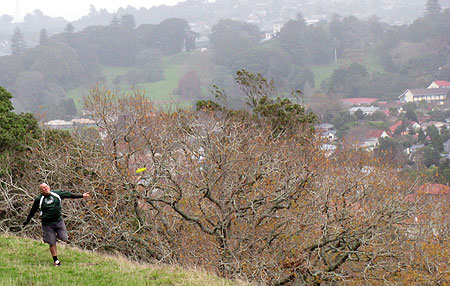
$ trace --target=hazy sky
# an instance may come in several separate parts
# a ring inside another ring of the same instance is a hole
[[[66,20],[71,21],[78,19],[82,16],[89,13],[89,8],[91,4],[98,10],[104,8],[108,10],[108,12],[114,12],[120,7],[125,7],[129,5],[138,8],[143,7],[148,8],[159,5],[174,5],[179,2],[183,2],[180,0],[0,0],[0,16],[7,13],[15,18],[17,17],[17,1],[19,8],[19,15],[22,20],[25,15],[37,9],[41,10],[46,15],[54,17],[60,16],[65,18]]]

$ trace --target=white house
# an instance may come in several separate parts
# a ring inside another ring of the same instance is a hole
[[[430,102],[438,102],[442,105],[449,94],[450,90],[449,88],[428,88],[426,89],[408,89],[399,96],[399,100],[404,103],[407,102],[419,102],[424,100]]]
[[[433,81],[428,87],[428,89],[437,88],[450,88],[450,83],[449,81],[437,80],[438,81]]]
[[[361,147],[366,148],[366,149],[371,151],[376,147],[379,145],[379,139],[382,138],[389,138],[390,136],[386,131],[382,130],[371,130],[367,132],[366,136],[366,140],[360,144]]]

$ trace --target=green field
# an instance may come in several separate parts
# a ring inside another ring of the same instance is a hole
[[[145,93],[148,98],[158,107],[166,108],[175,108],[180,107],[184,108],[193,106],[192,105],[191,101],[180,100],[172,95],[173,90],[178,86],[178,82],[184,74],[184,63],[189,55],[187,52],[163,58],[163,64],[165,79],[157,82],[139,83],[135,88]],[[133,91],[133,86],[124,84],[114,85],[113,81],[116,76],[125,74],[133,68],[131,67],[122,67],[102,66],[101,69],[102,73],[106,80],[106,86],[111,89],[116,90],[120,93],[127,93]],[[88,95],[89,87],[79,87],[68,91],[67,98],[73,98],[78,109],[82,109],[82,98]]]
[[[333,71],[343,66],[348,65],[352,62],[348,59],[340,59],[337,63],[333,63],[328,65],[318,66],[311,66],[310,68],[314,75],[315,83],[315,88],[318,89],[321,87],[322,82],[332,75]],[[365,67],[370,74],[377,72],[381,73],[385,72],[382,66],[376,62],[376,58],[371,55],[366,55],[361,61],[360,63],[365,66]]]
[[[146,265],[134,263],[120,257],[109,257],[79,250],[62,245],[58,246],[58,257],[62,263],[62,267],[55,267],[46,244],[35,240],[2,235],[0,239],[0,286],[7,285],[32,285],[36,286],[81,285],[111,286],[120,285],[195,285],[215,286],[234,285],[245,285],[247,284],[222,279],[202,271],[195,270],[189,271],[178,267]]]
[[[339,65],[335,64],[330,64],[332,65],[322,66],[311,66],[310,68],[314,75],[315,89],[319,89],[323,81],[328,78],[332,74],[335,69],[339,68]]]

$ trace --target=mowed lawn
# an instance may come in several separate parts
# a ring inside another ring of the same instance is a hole
[[[191,101],[181,99],[173,95],[173,90],[178,87],[179,80],[183,77],[185,68],[185,60],[190,56],[187,52],[163,58],[163,66],[165,79],[157,82],[137,83],[136,89],[144,93],[158,107],[168,108],[169,107],[180,107],[184,108],[193,106],[192,105]],[[115,85],[113,82],[116,76],[125,74],[129,71],[133,69],[132,67],[102,66],[102,73],[106,80],[106,87],[116,90],[120,93],[128,93],[133,91],[133,86],[125,84]],[[73,98],[78,109],[82,109],[82,98],[88,95],[90,89],[82,86],[68,91],[67,98]]]
[[[61,286],[74,285],[94,285],[99,286],[132,285],[183,285],[187,286],[202,285],[221,286],[230,285],[249,285],[243,282],[226,280],[205,272],[196,270],[186,270],[179,267],[174,267],[159,265],[146,265],[133,263],[123,258],[101,255],[72,248],[60,244],[58,257],[61,261],[62,267],[54,267],[47,245],[39,241],[23,238],[1,235],[0,240],[0,286],[7,285]]]
[[[315,84],[315,88],[318,89],[320,88],[324,80],[325,80],[332,75],[333,71],[341,67],[351,64],[351,61],[348,59],[340,59],[337,63],[333,63],[328,65],[315,66],[311,66],[310,68],[314,75]],[[381,73],[385,72],[384,68],[376,62],[376,58],[371,55],[366,55],[360,62],[366,69],[370,74],[378,72]]]

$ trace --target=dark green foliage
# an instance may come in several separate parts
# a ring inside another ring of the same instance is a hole
[[[432,147],[428,146],[424,148],[423,153],[423,157],[425,166],[428,168],[431,166],[439,166],[440,158],[439,152],[435,149]]]
[[[439,15],[441,11],[441,7],[439,3],[439,0],[427,0],[425,7],[425,15],[428,17],[435,17]]]
[[[269,120],[271,124],[273,134],[275,137],[282,133],[288,131],[292,128],[300,125],[311,126],[316,120],[316,116],[312,113],[306,113],[304,106],[294,103],[287,99],[278,98],[274,100],[263,95],[260,99],[255,110],[254,109],[255,114]]]
[[[290,61],[286,54],[278,47],[271,45],[265,45],[259,47],[253,48],[242,53],[236,60],[233,65],[233,70],[237,71],[242,69],[249,70],[259,73],[265,77],[273,79],[277,85],[281,88],[285,86],[292,71],[292,66]]]
[[[379,141],[379,145],[376,149],[377,155],[389,156],[392,157],[399,152],[401,152],[403,149],[402,145],[393,139],[388,137],[386,138],[380,138]]]
[[[71,98],[70,98],[66,100],[62,100],[60,105],[62,106],[64,110],[64,115],[65,113],[68,118],[72,118],[77,115],[77,109],[73,99]]]
[[[304,106],[293,102],[289,99],[277,96],[276,88],[273,81],[269,81],[260,74],[256,74],[243,70],[239,70],[235,79],[246,96],[246,102],[251,108],[255,116],[262,120],[268,120],[272,126],[273,136],[277,136],[283,133],[295,130],[299,126],[307,126],[312,129],[312,125],[316,120],[316,116],[312,113],[306,113]],[[298,97],[302,94],[300,90],[291,93],[291,97]]]
[[[439,152],[444,152],[443,141],[440,135],[439,131],[436,126],[432,125],[431,125],[426,129],[426,133],[431,139],[431,143],[434,149]]]
[[[439,177],[439,182],[443,184],[450,184],[450,160],[448,159],[444,159],[446,160],[441,161],[438,171]]]
[[[415,111],[418,107],[416,103],[412,102],[407,102],[409,103],[405,103],[403,107],[404,109],[408,111],[408,110]]]
[[[362,113],[361,109],[357,109],[359,110],[356,110],[354,114],[357,119],[359,120],[363,120],[365,116],[363,112]]]
[[[190,32],[190,28],[187,21],[183,19],[171,18],[163,21],[157,25],[146,24],[139,26],[136,30],[136,36],[141,44],[146,48],[156,49],[165,55],[173,55],[180,52],[185,48],[186,40],[192,41]],[[190,43],[191,47],[192,49],[192,43]]]
[[[307,67],[298,67],[293,69],[291,73],[287,79],[287,82],[288,90],[304,90],[309,87],[314,87],[315,85],[315,81],[313,72]]]
[[[438,109],[436,110],[434,110],[430,113],[428,114],[431,116],[431,120],[434,121],[436,121],[445,122],[446,118],[450,117],[450,111],[445,111]]]
[[[109,26],[93,26],[87,28],[80,33],[74,33],[73,41],[79,42],[80,41],[91,44],[91,48],[94,48],[98,56],[100,63],[104,65],[119,66],[131,66],[135,64],[137,55],[140,47],[137,37],[133,31],[128,28]]]
[[[19,115],[13,112],[12,113],[13,108],[10,100],[12,96],[7,90],[0,86],[0,154],[2,154],[6,151],[21,151],[30,138],[35,138],[39,132],[38,124],[33,115],[28,113]]]
[[[305,22],[305,21],[301,15],[299,15],[296,20],[290,20],[284,25],[279,34],[279,39],[280,45],[285,53],[289,56],[290,60],[295,64],[301,66],[311,64],[329,64],[333,59],[333,51],[334,47],[331,40],[329,33],[327,33],[327,29],[322,25],[308,27]]]
[[[47,31],[46,29],[42,29],[40,30],[39,39],[39,44],[42,45],[47,45],[48,43],[48,36]]]
[[[71,34],[73,33],[75,29],[73,25],[70,23],[69,22],[66,26],[65,31],[67,34]]]
[[[326,82],[326,86],[329,93],[336,94],[340,94],[344,96],[349,98],[354,97],[360,97],[364,94],[368,81],[368,73],[365,67],[358,63],[353,63],[347,67],[342,67],[334,71],[330,78]]]
[[[109,24],[110,26],[114,26],[115,27],[119,26],[120,22],[119,18],[117,14],[118,13],[114,13],[112,16],[112,18]]]
[[[443,142],[445,142],[450,139],[450,132],[448,128],[444,125],[443,125],[440,130],[440,134]]]
[[[313,125],[316,121],[316,116],[311,112],[306,112],[304,106],[293,102],[289,99],[278,96],[275,86],[273,81],[269,81],[260,74],[255,74],[245,70],[241,70],[236,73],[235,80],[242,92],[244,92],[247,105],[251,108],[252,120],[256,120],[260,124],[270,124],[273,138],[286,133],[298,132],[300,127],[304,130],[313,130]],[[250,113],[241,109],[237,110],[228,109],[227,96],[223,90],[214,85],[213,96],[223,104],[219,104],[210,100],[197,101],[196,106],[196,110],[217,110],[226,111],[226,115],[243,120],[250,119]],[[293,98],[301,96],[302,92],[298,90],[291,93],[290,97]]]
[[[222,107],[217,103],[211,100],[200,100],[196,102],[196,110],[199,111],[203,111],[210,110],[215,111],[222,110]]]
[[[239,56],[243,53],[258,45],[260,37],[260,32],[257,26],[250,24],[232,20],[221,20],[212,28],[212,32],[210,36],[210,43],[215,53],[215,60],[217,64],[231,67]]]
[[[388,120],[387,115],[381,111],[376,111],[370,115],[369,118],[374,121],[383,121],[385,124]]]
[[[334,125],[336,129],[340,129],[342,127],[346,124],[352,122],[356,122],[357,120],[355,116],[350,114],[348,111],[341,111],[335,116],[334,116],[330,123]]]
[[[129,14],[126,14],[121,16],[119,22],[119,26],[130,29],[134,29],[136,25],[135,19],[133,15]],[[115,25],[110,25],[113,26]]]
[[[407,118],[409,120],[416,122],[418,122],[418,119],[416,114],[413,110],[409,109],[408,108],[405,114],[405,118]]]
[[[13,110],[14,109],[12,104],[11,101],[12,96],[7,90],[0,86],[0,113],[3,114],[7,113]]]
[[[131,70],[125,74],[116,76],[114,80],[114,84],[127,84],[135,86],[137,84],[145,82],[154,82],[162,80],[165,78],[164,73],[162,66],[158,65],[153,65],[148,68],[140,69],[135,69]]]
[[[423,144],[427,143],[426,142],[426,136],[422,129],[419,129],[418,134],[418,141]]]
[[[26,43],[19,27],[16,27],[12,36],[10,40],[11,44],[11,51],[13,55],[17,55],[21,54],[25,51],[26,47]]]

